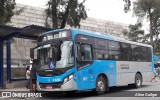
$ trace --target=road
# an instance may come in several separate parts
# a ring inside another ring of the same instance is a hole
[[[137,89],[130,87],[127,86],[115,87],[110,88],[110,91],[106,93],[103,95],[98,96],[93,94],[94,93],[90,91],[84,92],[78,92],[74,94],[70,94],[70,95],[63,93],[64,94],[60,93],[52,93],[54,92],[46,93],[42,94],[42,98],[15,98],[16,100],[20,99],[20,100],[24,99],[27,100],[31,100],[48,99],[52,100],[59,99],[65,99],[70,100],[68,99],[81,100],[129,100],[127,99],[132,100],[160,100],[160,80],[157,82],[151,82],[153,83],[149,82],[143,83],[143,86],[141,88]],[[156,96],[157,93],[159,97],[156,97]],[[2,100],[4,99],[2,98],[1,98]],[[142,95],[145,94],[144,96]],[[5,100],[7,99],[6,97]],[[155,97],[153,97],[154,95]],[[135,96],[136,95],[138,96]]]

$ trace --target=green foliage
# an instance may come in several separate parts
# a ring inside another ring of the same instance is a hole
[[[153,42],[155,43],[154,47],[154,50],[155,54],[160,55],[160,39]]]
[[[138,23],[134,25],[129,25],[128,28],[128,30],[124,29],[126,30],[123,30],[123,35],[129,39],[130,40],[136,42],[142,42],[143,41],[144,31],[145,30],[141,30],[142,24],[140,23]]]
[[[10,21],[10,19],[14,14],[13,10],[15,7],[15,0],[0,0],[0,24],[4,24]]]
[[[159,10],[160,12],[160,0],[136,0],[136,2],[133,2],[134,6],[133,10],[135,15],[140,18],[144,18],[146,15],[148,19],[149,18],[153,16],[154,17],[155,17],[157,16],[155,15],[160,13]]]
[[[0,16],[0,24],[7,24],[5,23],[10,22],[11,17],[14,15],[18,15],[22,12],[23,12],[26,7],[22,7],[22,8],[16,11],[17,10],[13,10],[15,9],[15,4],[16,6],[15,0],[0,0],[0,13],[1,11]]]
[[[14,15],[18,15],[22,12],[24,12],[22,11],[26,8],[24,7],[23,6],[20,10],[14,11],[16,3],[15,4],[15,0],[0,0],[0,24],[5,24],[9,22],[10,22],[11,17]],[[11,38],[11,43],[14,43],[15,42],[14,38]],[[7,41],[4,41],[3,46],[5,46],[6,42]]]
[[[159,34],[159,29],[160,23],[159,25],[160,20],[159,22],[160,18],[160,0],[135,0],[137,1],[133,3],[134,5],[133,11],[135,15],[140,19],[138,20],[143,20],[144,17],[147,17],[149,19],[150,25],[150,34],[149,32],[150,36],[150,43],[153,47],[154,42],[153,39],[154,41],[153,37],[156,35],[157,38]]]
[[[81,19],[86,19],[87,17],[86,10],[84,4],[85,0],[82,2],[81,3],[77,0],[49,0],[47,4],[48,8],[46,10],[46,22],[45,24],[47,27],[51,27],[50,26],[49,22],[52,21],[52,28],[64,28],[66,24],[67,24],[73,27],[73,26],[76,27],[80,27],[80,23]]]

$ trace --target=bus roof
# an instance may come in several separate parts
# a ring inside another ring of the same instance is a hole
[[[145,44],[131,41],[127,40],[123,38],[120,38],[115,36],[107,35],[103,35],[95,32],[91,32],[83,30],[77,29],[73,29],[71,30],[79,31],[81,35],[82,34],[87,35],[99,38],[106,39],[107,37],[107,39],[121,42],[132,44],[143,46],[149,47],[152,48],[152,46],[150,45]]]
[[[41,36],[52,32],[56,32],[64,30],[70,30],[68,29],[56,29],[54,30],[48,31],[40,35]]]
[[[138,45],[142,46],[151,47],[152,49],[152,46],[150,45],[145,44],[131,41],[127,40],[123,38],[120,38],[115,36],[107,35],[103,35],[99,33],[86,31],[87,30],[75,29],[69,29],[73,31],[77,31],[79,32],[75,35],[80,34],[82,34],[95,37],[99,38],[112,40],[126,43]],[[43,35],[53,32],[55,32],[65,30],[70,30],[68,29],[55,29],[57,30],[52,30],[44,33],[39,36]]]

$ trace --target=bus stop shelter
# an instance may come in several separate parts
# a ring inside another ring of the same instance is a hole
[[[6,67],[7,71],[7,80],[10,84],[12,82],[11,75],[11,48],[12,50],[11,45],[11,38],[15,37],[20,38],[33,40],[37,40],[39,35],[43,33],[51,30],[50,28],[46,28],[41,26],[34,25],[30,25],[22,28],[18,28],[5,25],[0,25],[0,87],[3,88],[4,81],[3,83],[4,77],[3,73],[4,69],[4,66],[3,68],[4,63],[3,54],[4,50],[3,46],[5,42],[6,46],[6,61],[7,69]]]

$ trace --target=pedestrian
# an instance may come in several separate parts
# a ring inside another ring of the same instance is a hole
[[[156,82],[157,82],[158,74],[158,65],[156,61],[154,63],[154,76],[151,80],[150,82],[152,82],[154,80]]]
[[[31,85],[30,90],[31,92],[35,92],[36,90],[36,78],[37,80],[36,75],[36,69],[37,65],[37,61],[36,58],[33,62],[31,70],[31,74],[30,81],[30,87]]]
[[[27,78],[26,88],[29,89],[29,85],[30,77],[30,66],[27,66],[26,71],[26,80]]]

